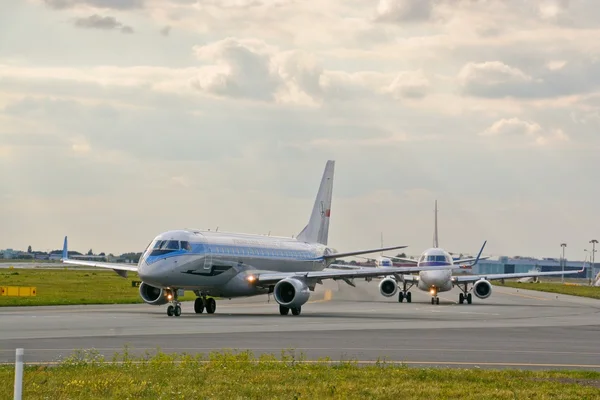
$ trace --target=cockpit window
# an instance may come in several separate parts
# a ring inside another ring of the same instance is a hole
[[[192,249],[190,243],[187,241],[181,241],[181,248],[182,250],[191,251]]]
[[[154,245],[151,253],[149,254],[152,256],[163,255],[180,249],[180,242],[175,240],[157,240]]]

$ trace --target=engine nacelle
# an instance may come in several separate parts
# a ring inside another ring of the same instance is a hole
[[[155,287],[142,282],[139,288],[140,295],[144,302],[151,305],[164,305],[169,301],[168,296],[170,293],[169,291],[164,289]]]
[[[287,278],[280,281],[275,285],[273,293],[276,301],[282,306],[290,308],[298,308],[307,302],[310,296],[309,287],[303,281],[293,278]]]
[[[393,296],[397,293],[398,289],[398,285],[395,279],[389,277],[382,280],[379,285],[379,289],[381,294],[386,297],[391,297]]]
[[[473,287],[473,291],[476,296],[481,299],[485,299],[489,297],[491,295],[492,291],[492,286],[489,281],[488,281],[484,279],[481,279],[474,283]]]

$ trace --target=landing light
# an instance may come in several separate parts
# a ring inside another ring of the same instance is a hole
[[[172,294],[168,294],[167,297],[168,300],[171,300],[172,298]]]
[[[246,278],[249,283],[254,283],[256,280],[257,279],[256,276],[252,275],[250,275]]]
[[[435,295],[436,291],[434,288],[431,288],[430,290],[430,294],[433,295]]]

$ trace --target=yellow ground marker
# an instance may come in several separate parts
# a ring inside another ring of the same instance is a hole
[[[8,286],[0,287],[0,296],[21,297],[27,297],[36,296],[37,292],[36,287],[28,287]]]

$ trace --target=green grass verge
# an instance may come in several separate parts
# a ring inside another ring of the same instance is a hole
[[[0,296],[0,306],[27,306],[60,305],[101,304],[123,304],[144,303],[139,294],[139,288],[131,286],[131,280],[139,280],[138,274],[130,272],[128,278],[122,278],[111,270],[90,270],[80,271],[68,269],[47,270],[25,269],[0,269],[0,286],[32,286],[37,288],[36,297],[16,297]],[[180,301],[193,300],[196,296],[192,291],[186,291],[184,297],[179,297]]]
[[[505,282],[504,286],[523,289],[555,293],[600,299],[600,287],[566,285],[558,283],[529,283]]]
[[[23,398],[30,399],[205,399],[319,399],[323,398],[342,399],[446,399],[450,398],[471,399],[589,399],[600,397],[600,373],[581,371],[542,371],[416,368],[381,363],[360,367],[352,361],[333,363],[322,361],[308,363],[282,352],[281,358],[270,355],[255,357],[249,352],[226,352],[212,353],[207,356],[169,355],[162,353],[141,359],[120,355],[120,364],[103,364],[104,359],[91,352],[73,356],[56,367],[26,366],[24,371]],[[0,371],[0,398],[12,398],[14,366],[1,366]]]

